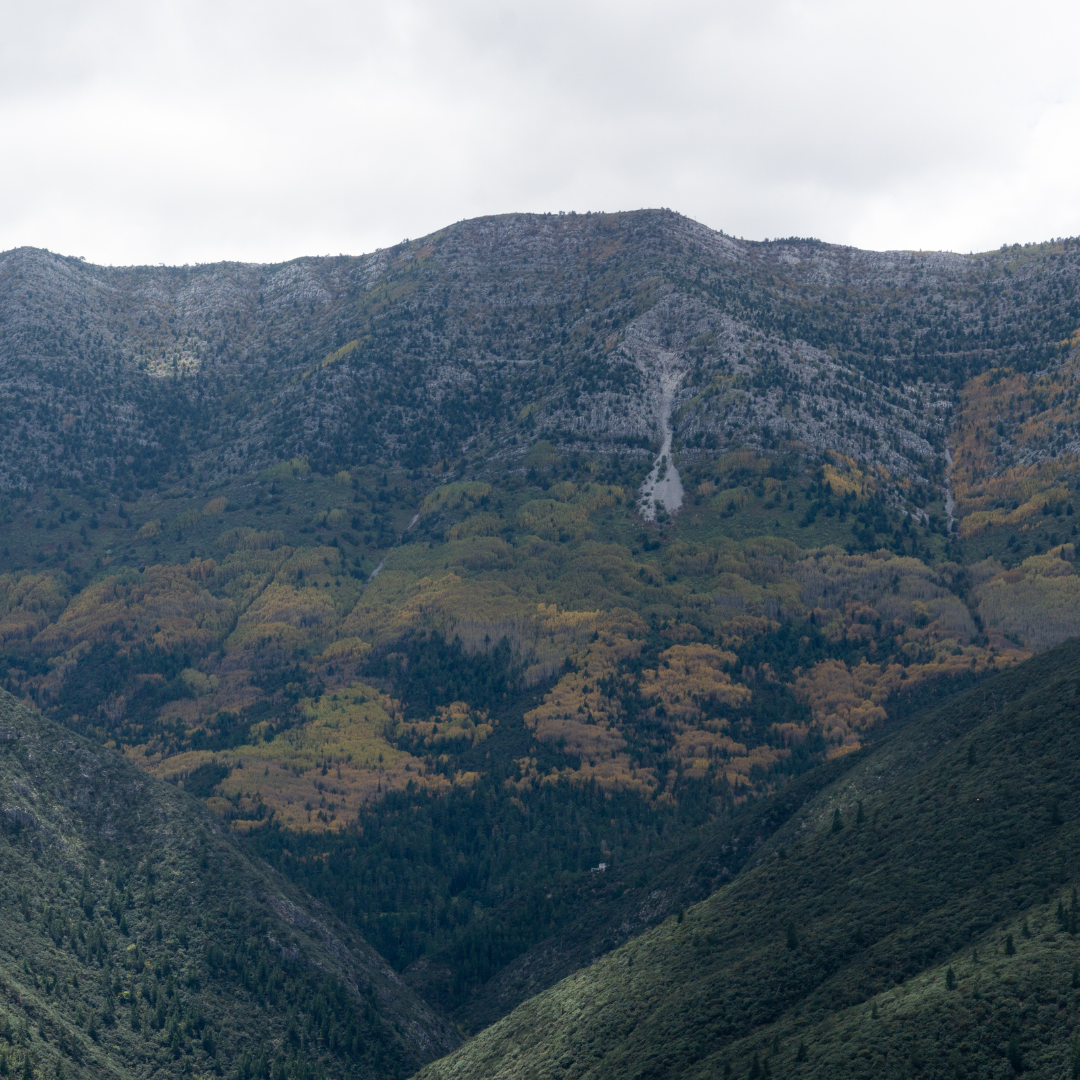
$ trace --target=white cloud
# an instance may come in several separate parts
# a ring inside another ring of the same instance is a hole
[[[0,0],[6,31],[0,43],[0,249],[28,243],[107,262],[179,262],[231,258],[270,260],[301,254],[369,250],[468,216],[514,210],[674,208],[734,234],[758,237],[797,234],[868,246],[986,248],[1004,242],[1080,232],[1077,172],[1080,77],[1064,48],[1080,31],[1080,8],[1062,3],[994,3],[696,2],[414,0],[384,3],[97,2],[20,5]]]

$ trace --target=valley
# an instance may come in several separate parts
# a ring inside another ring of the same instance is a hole
[[[746,243],[664,210],[637,213],[484,217],[368,256],[174,268],[104,268],[29,248],[0,254],[0,677],[18,755],[3,813],[43,820],[18,783],[60,819],[93,805],[64,796],[88,754],[182,847],[202,836],[218,855],[176,854],[169,881],[227,864],[200,919],[158,897],[146,860],[162,839],[90,823],[76,858],[60,826],[7,829],[9,869],[0,903],[0,966],[8,964],[9,1065],[77,1074],[291,1077],[532,1075],[990,1075],[1015,1052],[1042,1076],[1072,1068],[1072,959],[1070,825],[1071,716],[1080,592],[1075,560],[1080,482],[1080,241],[1069,240],[972,255],[858,251],[803,238]],[[70,903],[91,888],[121,897],[99,952],[84,958],[94,919]],[[242,972],[283,963],[297,1009]],[[989,1034],[965,1043],[944,1018],[959,1015]],[[46,1005],[64,1040],[32,1033]],[[35,936],[23,969],[15,941],[25,925]],[[56,754],[43,781],[27,754]],[[48,945],[57,910],[70,927]]]

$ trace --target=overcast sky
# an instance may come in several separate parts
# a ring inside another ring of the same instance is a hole
[[[509,211],[608,210],[664,206],[748,239],[802,234],[872,248],[948,248],[965,251],[1080,233],[1080,4],[1061,2],[842,2],[567,0],[458,0],[205,2],[0,0],[0,249],[31,244],[105,263],[279,260],[303,254],[358,253],[424,234],[461,218]]]

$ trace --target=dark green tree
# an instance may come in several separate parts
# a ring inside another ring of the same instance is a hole
[[[1023,1060],[1018,1038],[1016,1034],[1012,1034],[1008,1041],[1006,1052],[1007,1060],[1016,1072],[1022,1071],[1023,1067]]]

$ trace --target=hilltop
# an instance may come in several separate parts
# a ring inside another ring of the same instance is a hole
[[[659,443],[658,413],[665,374],[673,381],[676,443],[688,452],[775,448],[792,440],[814,450],[833,449],[931,483],[943,476],[945,424],[965,381],[995,368],[1029,374],[1055,364],[1080,321],[1076,297],[1080,244],[1068,241],[972,256],[905,252],[873,253],[795,238],[769,242],[738,241],[666,210],[605,215],[513,215],[469,221],[368,256],[297,260],[279,265],[106,268],[28,248],[0,254],[0,367],[7,428],[0,450],[2,487],[12,493],[61,478],[108,491],[125,502],[162,485],[215,481],[301,455],[323,474],[367,464],[439,471],[512,460],[542,434],[578,448],[646,453]],[[1015,408],[1005,434],[1006,462],[1031,464],[1078,440],[1072,421],[1059,433],[1018,431]]]

